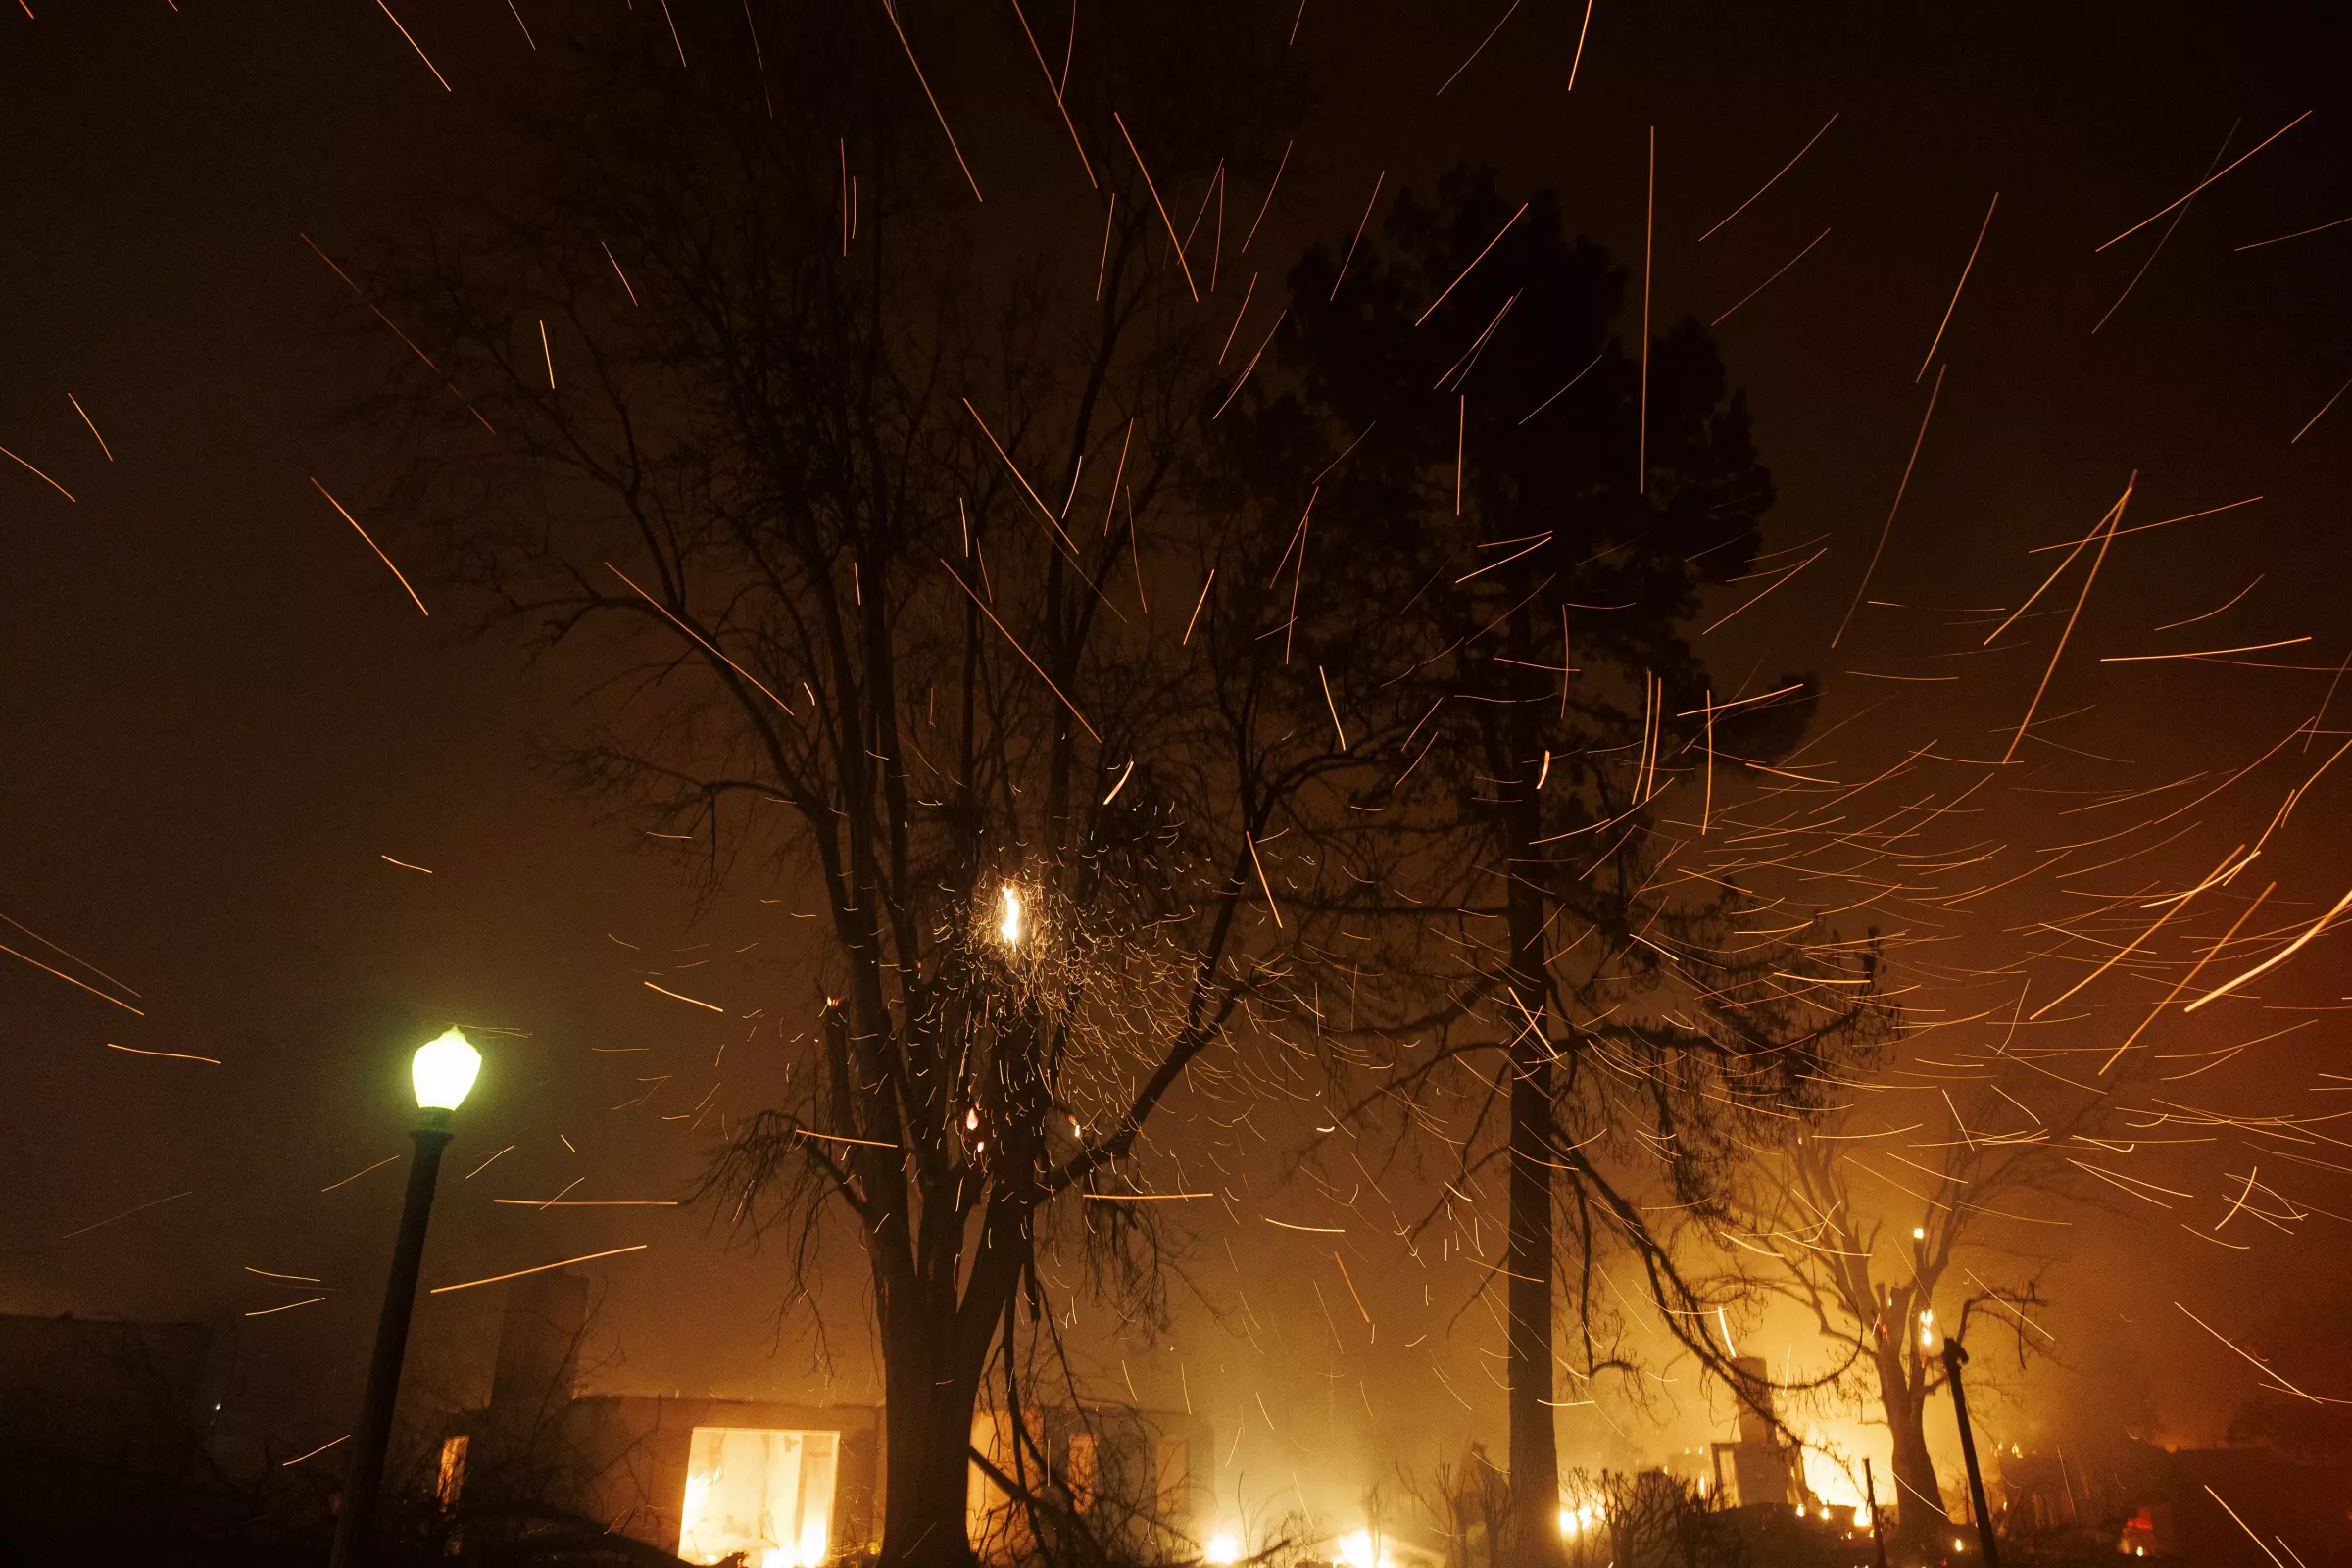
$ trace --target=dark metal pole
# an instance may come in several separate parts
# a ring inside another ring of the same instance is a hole
[[[1877,1568],[1888,1568],[1883,1534],[1883,1524],[1875,1494],[1875,1484],[1870,1458],[1864,1457],[1867,1505],[1869,1509],[1874,1539]]]
[[[1955,1339],[1947,1337],[1943,1343],[1942,1357],[1953,1398],[1983,1557],[1988,1568],[1998,1568],[1998,1550],[1969,1419],[1961,1372],[1968,1360],[1967,1353]]]
[[[365,1561],[371,1544],[383,1469],[441,1156],[452,1136],[449,1111],[427,1109],[413,1133],[415,1152],[359,1423],[354,1433],[329,1568],[356,1568]]]

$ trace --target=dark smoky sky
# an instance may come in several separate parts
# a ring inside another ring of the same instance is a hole
[[[573,686],[462,631],[466,607],[429,580],[423,618],[312,484],[335,491],[400,559],[382,451],[332,416],[373,373],[341,288],[297,234],[335,252],[498,158],[502,95],[544,66],[502,6],[419,0],[394,7],[455,89],[446,93],[373,4],[36,3],[0,24],[0,441],[74,495],[0,461],[0,911],[139,988],[141,1017],[0,955],[0,1311],[215,1316],[232,1326],[254,1404],[303,1442],[343,1430],[399,1197],[396,1165],[321,1190],[405,1148],[401,1065],[423,1021],[487,1024],[491,1063],[448,1164],[427,1274],[436,1283],[644,1241],[649,1250],[601,1264],[613,1388],[811,1389],[801,1329],[777,1330],[774,1264],[725,1250],[697,1215],[654,1209],[534,1210],[493,1197],[674,1197],[708,1145],[709,1117],[756,1109],[777,1051],[639,984],[657,970],[777,1019],[813,1006],[797,889],[743,877],[707,911],[636,830],[563,795],[533,758],[571,723]],[[2019,717],[2046,652],[1981,653],[1951,610],[2015,604],[2053,560],[2026,550],[2085,532],[2136,470],[2130,523],[2264,499],[2119,544],[2076,636],[2098,655],[2310,638],[2264,667],[2070,662],[2047,702],[2050,781],[2080,787],[2082,756],[2120,759],[2100,784],[2240,766],[2313,712],[2346,648],[2344,497],[2352,491],[2352,401],[2290,440],[2352,375],[2351,225],[2249,251],[2239,247],[2352,216],[2352,154],[2324,7],[1617,5],[1583,7],[1307,2],[1297,30],[1317,96],[1263,237],[1224,277],[1273,289],[1298,247],[1462,158],[1560,191],[1567,218],[1640,270],[1650,128],[1655,127],[1653,319],[1733,313],[1718,333],[1781,489],[1767,547],[1829,553],[1706,643],[1728,686],[1795,668],[1826,677],[1824,759],[1859,771],[1926,743],[1983,756]],[[1339,1155],[1285,1184],[1281,1160],[1312,1116],[1275,1115],[1250,1168],[1263,1214],[1200,1224],[1197,1272],[1228,1320],[1192,1311],[1156,1349],[1102,1337],[1098,1364],[1154,1401],[1205,1403],[1259,1493],[1302,1466],[1312,1493],[1501,1428],[1491,1322],[1377,1235],[1342,1242],[1380,1331],[1366,1339],[1324,1245],[1256,1220],[1324,1224],[1359,1179]],[[2174,1301],[2255,1339],[2285,1298],[2347,1289],[2343,1226],[2321,1213],[2241,1252],[2199,1238],[2247,1153],[2227,1142],[2177,1156],[2199,1206],[2086,1216],[2061,1246],[2059,1323],[2084,1368],[2138,1358],[2172,1437],[2211,1438],[2256,1374],[2181,1320]],[[1060,266],[1091,268],[1097,225],[1029,85],[949,72],[948,109],[1017,235]],[[2345,1035],[2325,1009],[2291,1041],[2235,1057],[2180,1095],[2237,1115],[2309,1114]],[[2343,890],[2345,778],[2304,806],[2278,897],[2315,913]],[[495,1290],[428,1304],[419,1361],[455,1389],[478,1375]],[[1688,1385],[1667,1437],[1617,1436],[1597,1415],[1564,1419],[1572,1462],[1695,1440],[1706,1406]],[[1938,403],[1869,598],[1838,649],[1828,644],[1885,521],[1940,365]],[[2111,1390],[2053,1370],[2004,1416],[2021,1435]],[[835,1291],[845,1397],[869,1396],[855,1270]],[[2328,1008],[2345,989],[2340,938],[2268,1002]],[[2168,220],[2094,250],[2308,110],[2315,113]],[[2285,1165],[2280,1182],[2315,1209],[2352,1213],[2341,1174]],[[2258,835],[2276,791],[2212,806],[2203,837]],[[2034,940],[2018,918],[1954,938],[1981,964]],[[326,1303],[249,1319],[290,1298],[250,1268],[319,1277]],[[542,50],[596,5],[520,1]],[[1982,830],[2001,840],[2053,829],[2018,792]],[[2298,1346],[2295,1367],[2352,1393],[2342,1348]],[[1768,193],[1700,242],[1836,114],[1835,124]],[[1984,239],[1925,377],[1918,374],[1982,226]],[[2196,633],[2157,633],[2253,584]],[[2163,850],[2146,876],[2195,874]]]

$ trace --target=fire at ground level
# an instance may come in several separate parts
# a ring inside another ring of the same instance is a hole
[[[585,1280],[549,1274],[509,1287],[489,1401],[428,1429],[416,1490],[452,1556],[489,1545],[519,1499],[688,1562],[758,1568],[823,1568],[871,1560],[879,1550],[888,1490],[885,1407],[582,1392],[578,1357],[589,1314]],[[1424,1486],[1376,1488],[1348,1517],[1305,1507],[1303,1486],[1249,1506],[1221,1484],[1215,1424],[1191,1412],[1095,1404],[1028,1407],[1019,1425],[986,1400],[972,1426],[965,1525],[980,1559],[1000,1567],[1085,1550],[1104,1562],[1228,1565],[1267,1560],[1289,1568],[1502,1568],[1508,1477],[1478,1441]],[[204,1441],[171,1416],[211,1409],[205,1330],[193,1325],[0,1317],[0,1542],[86,1539],[90,1523],[162,1508]],[[1818,1565],[1972,1561],[1983,1554],[1963,1485],[1954,1487],[1931,1557],[1903,1549],[1891,1478],[1865,1472],[1878,1510],[1839,1467],[1749,1410],[1734,1435],[1634,1473],[1575,1472],[1564,1479],[1557,1546],[1565,1568]],[[2352,1466],[2294,1462],[2258,1447],[2168,1451],[2142,1446],[2117,1466],[2011,1449],[1987,1454],[1984,1480],[1999,1552],[2010,1563],[2352,1564]]]

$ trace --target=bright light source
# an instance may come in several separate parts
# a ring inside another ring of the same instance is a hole
[[[820,1568],[827,1558],[840,1441],[837,1433],[697,1427],[691,1434],[677,1555],[689,1563],[715,1564],[735,1559],[763,1568]]]
[[[1572,1536],[1577,1533],[1578,1521],[1575,1509],[1561,1508],[1558,1517],[1558,1526],[1562,1536]]]
[[[1205,1544],[1203,1555],[1205,1562],[1215,1568],[1221,1568],[1239,1562],[1243,1554],[1240,1539],[1231,1533],[1218,1533],[1210,1537]]]
[[[452,1027],[439,1037],[419,1048],[413,1057],[412,1075],[416,1101],[421,1109],[456,1110],[475,1081],[481,1062],[480,1054],[458,1028]]]
[[[1924,1227],[1915,1227],[1913,1233],[1914,1239],[1924,1241],[1926,1237],[1926,1232]]]
[[[1933,1348],[1934,1343],[1933,1333],[1935,1320],[1935,1315],[1932,1309],[1922,1311],[1919,1315],[1921,1345],[1923,1348]]]
[[[1857,1530],[1869,1528],[1871,1521],[1871,1515],[1868,1505],[1856,1505],[1854,1510],[1853,1527]]]
[[[1007,946],[1017,946],[1022,932],[1022,906],[1020,898],[1015,889],[1008,885],[1002,888],[1003,917],[999,927],[999,935]]]
[[[1964,1542],[1961,1538],[1955,1537],[1953,1544],[1953,1548],[1955,1552],[1961,1552],[1965,1551],[1965,1545]]]

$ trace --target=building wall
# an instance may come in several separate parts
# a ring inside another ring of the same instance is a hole
[[[697,1427],[837,1433],[840,1439],[831,1512],[831,1549],[835,1555],[870,1549],[879,1544],[883,1412],[874,1406],[815,1406],[763,1401],[594,1395],[572,1402],[573,1434],[582,1450],[602,1460],[592,1514],[620,1533],[672,1552],[678,1548],[693,1435]]]
[[[587,1321],[586,1282],[551,1273],[510,1287],[490,1405],[450,1427],[448,1436],[465,1439],[462,1495],[479,1508],[505,1500],[564,1509],[666,1551],[678,1550],[697,1428],[838,1434],[828,1545],[831,1558],[878,1549],[886,1480],[886,1410],[877,1406],[577,1393],[579,1351]],[[1036,1478],[1034,1457],[1022,1459],[1039,1494],[1068,1504],[1075,1482],[1090,1531],[1189,1555],[1205,1539],[1212,1523],[1214,1451],[1209,1425],[1185,1413],[1060,1405],[1029,1413],[1031,1431],[1050,1456],[1048,1474]],[[1007,1556],[1028,1528],[1004,1492],[975,1464],[967,1519],[975,1542],[996,1542]],[[973,1445],[1008,1475],[1016,1473],[1009,1421],[985,1409],[975,1418]]]
[[[971,1445],[998,1472],[1022,1482],[1053,1506],[1077,1513],[1090,1534],[1136,1548],[1155,1547],[1177,1556],[1196,1554],[1213,1526],[1213,1435],[1207,1422],[1188,1414],[1115,1406],[1088,1407],[1052,1406],[1024,1411],[1025,1444],[1016,1456],[1013,1424],[1006,1409],[983,1409],[975,1413]],[[1030,1520],[1005,1487],[977,1462],[971,1468],[967,1498],[966,1530],[987,1562],[1012,1562],[1035,1554]]]

